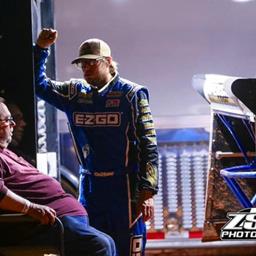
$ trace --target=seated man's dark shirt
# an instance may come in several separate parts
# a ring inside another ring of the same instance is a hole
[[[37,204],[46,205],[52,208],[56,211],[58,217],[68,216],[72,216],[87,215],[86,211],[80,203],[72,196],[64,192],[59,182],[53,178],[41,173],[33,166],[26,161],[21,157],[19,157],[8,149],[0,149],[0,200],[4,197],[8,189],[32,202]]]

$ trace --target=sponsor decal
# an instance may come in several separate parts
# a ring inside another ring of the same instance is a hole
[[[92,96],[93,96],[92,92],[87,93],[85,92],[79,92],[78,97],[79,99],[76,101],[79,103],[90,104],[94,103],[93,102]]]
[[[77,100],[78,103],[91,104],[93,104],[93,100],[90,100],[81,98]]]
[[[138,236],[140,235],[136,236],[132,236],[131,238],[130,253],[129,255],[134,256],[141,256],[142,254],[142,245],[143,243],[142,236]]]
[[[147,113],[149,114],[143,114],[141,118],[142,122],[151,121],[152,120],[152,116],[151,113]]]
[[[229,221],[222,227],[220,235],[221,240],[251,240],[251,239],[255,240],[256,238],[256,208],[247,208],[241,210],[237,212],[231,212],[227,213],[227,217],[229,218]]]
[[[213,102],[218,103],[233,105],[237,105],[236,104],[233,99],[230,98],[226,96],[216,95],[209,95],[209,100]]]
[[[107,99],[106,104],[106,106],[104,107],[108,108],[115,107],[119,107],[120,103],[120,99]]]
[[[144,106],[146,107],[142,107],[140,111],[142,114],[146,113],[150,113],[151,112],[149,106]]]
[[[87,93],[85,92],[79,92],[78,97],[81,98],[91,99],[93,95],[92,92]]]
[[[71,99],[75,97],[77,93],[77,89],[75,84],[70,84],[68,88],[69,88],[69,99]]]
[[[117,97],[117,98],[122,96],[124,94],[122,92],[118,91],[111,91],[113,92],[109,92],[107,95],[107,98]]]
[[[70,94],[73,95],[75,93],[76,89],[75,85],[71,84],[70,87]]]
[[[154,129],[154,124],[152,122],[148,122],[143,124],[145,129]]]
[[[157,178],[156,175],[157,170],[156,169],[151,162],[148,162],[146,165],[146,172],[148,181],[154,186],[155,185],[156,185]]]
[[[148,137],[147,135],[147,139],[153,144],[156,145],[157,143],[156,137],[155,136],[153,137]]]
[[[146,136],[156,136],[156,131],[153,129],[149,129],[151,130],[146,130],[145,133]]]
[[[93,175],[97,177],[107,177],[114,176],[114,172],[94,172]]]
[[[92,127],[98,126],[107,127],[116,126],[120,126],[121,120],[121,116],[119,112],[102,112],[94,113],[78,112],[74,112],[73,115],[74,120],[73,120],[75,125],[77,126]]]
[[[141,99],[139,102],[139,106],[142,107],[148,106],[149,104],[148,100],[146,99]]]

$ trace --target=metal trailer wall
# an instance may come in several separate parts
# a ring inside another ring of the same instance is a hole
[[[1,56],[0,69],[0,93],[9,101],[15,102],[20,107],[23,114],[26,125],[24,132],[24,136],[18,149],[27,158],[38,164],[37,157],[37,152],[54,152],[54,177],[61,178],[58,169],[58,159],[56,159],[58,152],[58,140],[57,133],[56,110],[43,102],[38,101],[35,95],[34,86],[33,57],[33,45],[42,27],[54,27],[54,1],[46,0],[0,0],[0,52]],[[47,75],[55,80],[55,50],[53,46],[47,65]],[[46,166],[51,166],[51,161],[47,160]]]

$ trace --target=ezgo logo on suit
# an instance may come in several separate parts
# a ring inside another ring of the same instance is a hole
[[[74,112],[73,114],[74,124],[78,126],[91,127],[102,126],[120,126],[121,121],[121,117],[119,112],[102,112],[92,113]]]
[[[220,236],[221,240],[245,240],[256,239],[256,208],[248,208],[242,210],[238,212],[231,212],[227,213],[227,216],[230,220],[222,227]]]

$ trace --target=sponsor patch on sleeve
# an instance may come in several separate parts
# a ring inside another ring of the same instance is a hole
[[[149,105],[149,103],[147,99],[140,99],[138,103],[140,107],[150,106]]]
[[[147,179],[150,183],[151,184],[153,185],[151,186],[155,186],[157,181],[157,171],[156,167],[153,166],[151,162],[148,162],[146,165],[146,171]]]

